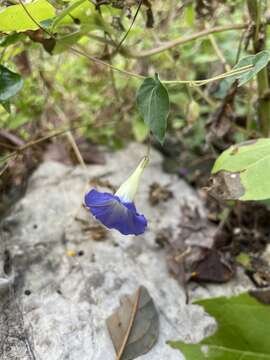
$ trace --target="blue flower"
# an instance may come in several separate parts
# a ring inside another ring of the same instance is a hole
[[[147,221],[145,217],[137,212],[134,202],[134,198],[138,189],[140,177],[141,177],[142,173],[148,162],[148,157],[144,157],[136,169],[131,175],[120,187],[114,195],[106,192],[100,192],[94,189],[93,189],[85,195],[85,204],[92,214],[98,220],[109,229],[117,229],[121,234],[128,235],[132,234],[137,235],[144,233],[147,225]]]

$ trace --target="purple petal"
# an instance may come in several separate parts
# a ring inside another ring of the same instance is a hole
[[[103,193],[93,189],[85,195],[85,203],[86,207],[90,210],[94,217],[107,227],[110,229],[115,228],[124,235],[128,235],[132,234],[137,235],[144,233],[147,225],[147,221],[144,216],[137,213],[135,205],[132,203],[125,203],[120,201],[119,197],[113,195],[109,193]]]

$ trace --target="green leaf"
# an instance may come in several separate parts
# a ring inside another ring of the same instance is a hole
[[[252,140],[232,146],[222,153],[216,161],[212,170],[213,178],[217,180],[221,173],[226,177],[224,186],[227,185],[227,190],[232,192],[237,188],[242,188],[242,191],[238,191],[239,195],[225,198],[229,199],[230,198],[244,200],[262,200],[270,198],[270,188],[269,184],[270,172],[270,139],[264,138],[256,140]]]
[[[196,304],[202,305],[209,314],[214,317],[218,323],[218,330],[211,336],[203,340],[198,344],[188,344],[178,341],[170,341],[169,345],[183,352],[187,360],[201,360],[205,359],[210,360],[270,360],[270,344],[269,340],[270,324],[270,309],[269,305],[262,304],[245,292],[244,294],[230,298],[222,297],[198,301]]]
[[[233,77],[229,79],[232,80],[238,79],[239,81],[238,86],[241,86],[247,82],[251,79],[260,71],[267,65],[270,59],[270,51],[266,50],[263,50],[255,55],[251,55],[246,57],[242,59],[235,65],[234,69],[240,68],[248,65],[252,65],[254,66],[251,70],[244,73],[233,76]]]
[[[195,12],[193,4],[192,3],[186,7],[185,14],[185,19],[188,26],[191,27],[194,25],[195,17]]]
[[[24,9],[21,4],[20,4],[7,7],[0,12],[0,31],[6,32],[11,31],[21,32],[28,30],[36,30],[39,28],[35,22],[31,19]],[[55,10],[53,6],[49,2],[45,0],[38,0],[31,3],[25,3],[25,6],[33,18],[39,23],[42,21],[47,20],[55,16]]]
[[[10,98],[18,93],[21,89],[23,85],[23,81],[20,75],[11,71],[5,67],[1,65],[0,66],[0,102],[2,103],[7,102]]]
[[[10,101],[0,101],[0,103],[3,107],[8,113],[11,113],[11,110]]]
[[[53,54],[58,54],[68,49],[73,45],[79,41],[81,37],[85,35],[85,32],[81,31],[77,31],[62,37],[58,39],[55,46],[53,50]]]
[[[13,33],[12,34],[4,36],[0,39],[0,46],[2,47],[6,47],[10,45],[20,41],[20,40],[24,38],[24,36],[23,34]]]
[[[169,111],[169,98],[167,90],[165,86],[161,83],[157,74],[156,74],[154,78],[149,77],[144,80],[137,93],[137,102],[139,110],[145,122],[156,137],[163,144],[167,125],[167,119]]]
[[[69,16],[69,14],[72,14],[72,10],[73,11],[77,8],[81,6],[86,0],[80,0],[73,2],[72,4],[65,9],[56,17],[51,26],[53,30],[65,17]]]
[[[96,9],[94,4],[88,1],[84,0],[73,0],[68,7],[61,12],[54,20],[51,26],[52,31],[66,25],[73,24],[77,20],[81,26],[80,31],[86,33],[90,31],[100,29],[109,33],[112,35],[114,31],[113,27],[106,21],[106,18],[104,13],[101,15]]]

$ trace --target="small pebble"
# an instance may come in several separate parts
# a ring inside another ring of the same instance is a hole
[[[72,257],[76,256],[76,252],[73,250],[68,250],[66,253],[67,256]]]

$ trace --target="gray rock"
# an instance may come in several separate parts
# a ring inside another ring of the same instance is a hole
[[[106,166],[90,166],[86,169],[79,167],[68,167],[55,162],[44,162],[31,177],[26,195],[15,206],[8,217],[3,221],[1,235],[0,263],[5,261],[5,272],[0,273],[0,358],[4,360],[14,359],[67,360],[113,360],[116,356],[104,321],[119,304],[121,295],[133,293],[139,285],[144,285],[153,298],[159,313],[160,321],[160,334],[158,342],[150,352],[140,357],[141,360],[178,360],[183,358],[180,352],[172,349],[166,344],[166,340],[177,339],[195,343],[215,330],[215,322],[197,305],[186,305],[184,292],[175,279],[168,274],[164,250],[157,246],[155,239],[159,231],[169,228],[176,232],[181,219],[181,204],[187,203],[191,206],[198,207],[203,215],[204,211],[201,201],[193,190],[183,181],[174,176],[163,173],[161,169],[161,156],[152,150],[150,166],[145,171],[136,203],[138,210],[146,215],[149,221],[149,227],[146,233],[138,237],[123,236],[114,230],[106,233],[106,239],[95,241],[97,234],[96,222],[85,209],[81,207],[83,195],[91,187],[89,180],[105,184],[107,180],[117,188],[135,167],[145,152],[145,146],[132,143],[126,150],[108,154]],[[154,207],[150,206],[148,201],[149,187],[154,180],[166,186],[173,192],[173,198]],[[224,288],[219,286],[202,289],[197,287],[192,293],[204,296],[215,295],[215,289]],[[242,290],[243,286],[237,280],[231,285],[227,285],[224,293],[228,294]],[[83,256],[70,256],[72,251],[83,251]],[[6,264],[8,256],[12,261],[11,265]],[[250,284],[245,283],[245,289]]]

